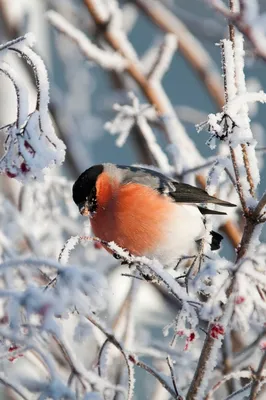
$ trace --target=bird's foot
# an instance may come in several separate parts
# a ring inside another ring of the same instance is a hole
[[[197,254],[192,256],[185,256],[180,258],[175,268],[173,269],[177,270],[178,266],[180,265],[182,261],[192,261],[188,268],[187,272],[184,274],[175,278],[177,281],[181,279],[184,279],[186,290],[188,294],[189,290],[189,281],[193,280],[193,276],[194,277],[200,272],[202,264],[204,263],[206,259],[210,259],[209,255],[204,254],[204,239],[199,239],[201,240],[197,241],[198,247],[199,250]]]

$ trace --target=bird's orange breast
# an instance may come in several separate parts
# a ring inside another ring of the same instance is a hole
[[[158,245],[163,238],[165,233],[164,228],[171,215],[171,208],[175,206],[167,197],[161,195],[152,189],[143,185],[132,183],[120,186],[113,184],[112,186],[104,174],[97,188],[97,196],[98,206],[96,214],[92,217],[91,222],[93,231],[96,236],[108,242],[113,241],[119,246],[128,250],[132,255],[144,255]]]

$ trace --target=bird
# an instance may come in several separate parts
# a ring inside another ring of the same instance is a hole
[[[227,213],[209,209],[202,206],[210,203],[227,207],[234,207],[234,204],[209,195],[205,190],[188,184],[179,182],[155,170],[144,167],[120,165],[109,163],[104,163],[92,166],[84,171],[73,184],[72,193],[74,202],[78,207],[81,215],[89,217],[94,235],[105,243],[114,242],[121,248],[126,250],[133,256],[144,256],[150,259],[156,259],[165,267],[175,267],[180,257],[188,254],[195,249],[196,244],[204,237],[205,232],[204,215],[209,214],[223,215]],[[223,236],[211,230],[212,240],[210,244],[211,250],[218,250]],[[105,248],[110,252],[110,248]]]

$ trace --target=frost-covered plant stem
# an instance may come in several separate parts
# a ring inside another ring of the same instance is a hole
[[[158,380],[161,384],[171,395],[174,399],[179,400],[183,400],[183,399],[179,394],[178,390],[174,388],[174,389],[163,379],[162,375],[150,366],[142,361],[135,359],[131,358],[130,360],[137,366],[141,368],[150,374]]]
[[[216,344],[217,340],[212,337],[211,333],[214,323],[219,324],[230,307],[231,305],[230,298],[234,291],[236,280],[236,271],[232,276],[230,284],[226,292],[227,300],[228,298],[226,305],[221,306],[223,313],[221,317],[210,323],[207,334],[200,357],[192,383],[187,394],[186,400],[193,400],[198,399],[198,394],[201,389],[202,381],[207,380],[206,374],[209,369],[214,367],[209,365],[211,358],[213,349]],[[253,223],[247,220],[237,256],[236,265],[244,257],[248,249],[249,244],[252,237],[257,224],[254,221]],[[207,382],[205,381],[204,383],[206,386]]]
[[[92,315],[86,316],[90,322],[95,326],[107,337],[107,341],[111,343],[119,350],[123,357],[126,363],[128,372],[128,395],[127,399],[129,400],[133,398],[134,376],[134,371],[132,368],[131,364],[135,365],[143,369],[155,377],[163,386],[174,398],[178,400],[182,400],[182,398],[178,396],[173,388],[164,380],[160,374],[155,371],[155,370],[145,363],[139,360],[133,355],[127,353],[124,349],[122,345],[116,338],[113,334],[107,331]]]
[[[232,314],[230,299],[234,292],[238,267],[241,261],[246,255],[257,226],[260,222],[259,215],[264,205],[259,202],[258,206],[253,210],[247,207],[245,194],[240,177],[239,168],[237,163],[237,159],[234,148],[229,144],[230,153],[235,175],[236,187],[244,213],[245,221],[245,225],[242,239],[237,251],[237,255],[235,263],[236,267],[232,275],[230,283],[226,291],[227,303],[221,305],[222,315],[213,322],[210,322],[207,334],[200,357],[193,380],[187,394],[186,400],[191,400],[200,399],[199,394],[203,394],[204,390],[202,386],[206,387],[208,379],[206,373],[214,368],[212,352],[215,351],[216,341],[211,335],[211,331],[214,323],[220,323],[228,312]],[[250,165],[246,145],[241,146],[243,154],[243,159],[246,172],[246,176],[250,186],[249,192],[253,197],[255,194],[255,188],[252,177],[250,173]],[[226,103],[231,100],[230,96],[233,96],[232,88],[227,81],[226,70],[226,61],[225,49],[222,47],[222,60],[225,74],[224,86]],[[233,25],[229,24],[229,31],[232,48],[234,48],[235,33]],[[252,389],[256,393],[259,386],[259,379],[254,381]],[[232,12],[234,6],[235,0],[229,0],[229,4]],[[260,376],[265,360],[262,366],[257,369]],[[255,399],[254,396],[249,398]],[[236,79],[234,74],[233,79]]]
[[[246,17],[245,19],[246,13],[246,2],[242,0],[238,1],[240,6],[238,10],[233,10],[229,2],[230,8],[227,8],[223,2],[219,0],[204,0],[206,2],[229,21],[232,27],[235,26],[247,39],[253,47],[257,57],[260,57],[265,63],[266,59],[266,55],[265,44],[266,43],[265,36],[256,34],[256,29],[254,29],[254,21],[249,21]],[[257,2],[254,0],[249,2],[252,4]]]

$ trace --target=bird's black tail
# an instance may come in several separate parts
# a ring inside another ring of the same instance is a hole
[[[223,236],[218,233],[214,231],[211,231],[210,233],[212,236],[212,240],[210,246],[212,251],[213,250],[218,250],[220,247],[221,241],[223,240]]]

